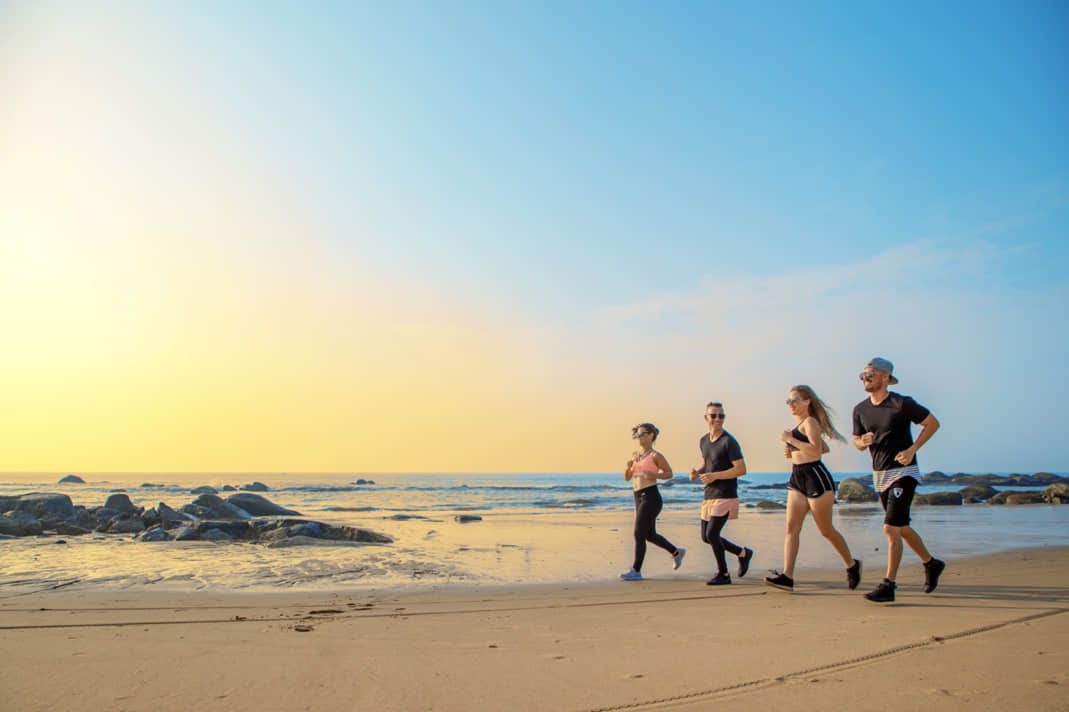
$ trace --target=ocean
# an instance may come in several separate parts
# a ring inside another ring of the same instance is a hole
[[[629,566],[633,543],[631,487],[619,473],[589,474],[158,473],[78,473],[86,484],[56,484],[66,473],[8,474],[0,475],[0,496],[44,491],[67,493],[77,505],[100,506],[113,491],[125,491],[136,506],[153,507],[162,501],[177,510],[194,499],[191,489],[205,484],[220,490],[260,482],[269,488],[259,494],[310,519],[371,529],[394,537],[394,543],[370,545],[333,544],[272,547],[240,542],[138,542],[129,535],[40,536],[0,541],[0,596],[53,587],[104,587],[153,586],[161,588],[232,590],[295,588],[371,589],[437,586],[583,582],[613,579]],[[932,551],[945,558],[1031,546],[1062,544],[1069,529],[1069,507],[1044,505],[1002,506],[976,504],[959,506],[914,506],[914,524]],[[724,535],[759,551],[755,567],[776,568],[782,548],[783,511],[754,508],[761,499],[784,504],[787,491],[769,487],[786,483],[786,473],[749,473],[739,481],[744,513],[729,524]],[[712,553],[698,539],[697,516],[703,488],[682,476],[661,485],[665,504],[658,529],[677,545],[691,549],[689,565],[671,574],[667,555],[651,547],[647,575],[690,576],[708,574]],[[835,523],[856,552],[862,552],[873,577],[882,564],[882,516],[878,504],[836,505]],[[808,522],[798,566],[835,568],[840,562]],[[920,493],[958,489],[960,485],[920,486]],[[457,514],[479,514],[483,520],[460,524]],[[838,480],[868,473],[835,473]]]

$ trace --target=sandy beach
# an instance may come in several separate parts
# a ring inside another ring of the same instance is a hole
[[[882,576],[873,556],[859,592],[848,592],[838,570],[809,571],[793,595],[765,587],[757,570],[728,587],[708,588],[697,573],[631,583],[481,587],[443,586],[408,592],[199,593],[154,591],[150,589],[10,591],[0,599],[0,679],[7,711],[84,709],[145,710],[228,709],[524,710],[721,709],[884,709],[893,695],[895,709],[1069,710],[1069,547],[1046,547],[951,561],[937,593],[923,595],[921,567],[906,554],[895,604],[873,605],[859,595]]]

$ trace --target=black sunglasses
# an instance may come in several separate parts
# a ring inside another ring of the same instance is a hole
[[[724,419],[726,414],[724,413],[707,413],[706,416],[711,419]]]

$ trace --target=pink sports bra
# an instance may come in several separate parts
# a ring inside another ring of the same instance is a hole
[[[656,475],[659,471],[652,451],[632,465],[632,475],[638,474]]]

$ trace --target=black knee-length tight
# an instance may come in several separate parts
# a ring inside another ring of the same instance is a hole
[[[652,486],[634,492],[636,512],[634,532],[635,542],[635,555],[633,567],[634,571],[640,571],[645,557],[648,541],[662,548],[675,555],[677,551],[676,547],[656,531],[656,519],[663,507],[663,502],[657,486]]]
[[[717,562],[719,574],[728,574],[726,561],[725,550],[737,556],[742,553],[743,549],[720,535],[728,519],[728,514],[720,516],[714,516],[708,521],[700,520],[702,541],[711,545]]]

